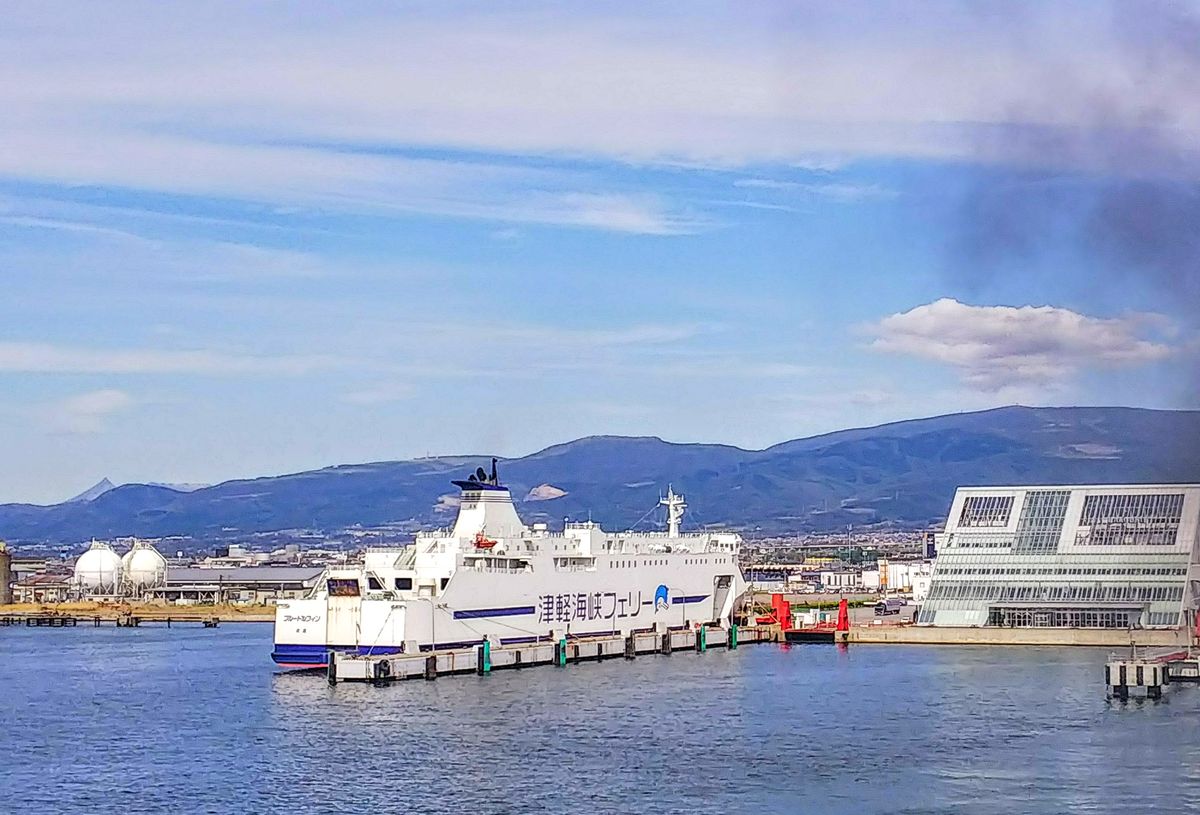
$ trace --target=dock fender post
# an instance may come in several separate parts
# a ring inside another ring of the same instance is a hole
[[[730,626],[728,638],[728,648],[732,650],[738,648],[738,627],[737,623],[734,623]]]
[[[567,663],[568,648],[567,647],[567,641],[565,636],[558,641],[555,654],[556,664],[561,667],[565,667]]]
[[[426,659],[424,676],[426,680],[432,680],[436,679],[438,672],[436,651],[434,651]]]
[[[336,664],[335,651],[329,650],[327,653],[326,674],[326,678],[329,685],[336,685],[337,679],[337,668]]]
[[[660,651],[664,655],[670,655],[672,651],[671,632],[667,631],[662,635]]]
[[[636,656],[636,650],[635,635],[632,632],[625,637],[624,652],[625,659],[634,659]]]
[[[492,665],[491,661],[490,642],[486,635],[478,649],[478,655],[477,670],[478,674],[483,675],[491,672]]]
[[[697,652],[701,653],[705,652],[707,647],[706,640],[706,628],[702,626],[696,629],[695,647]]]

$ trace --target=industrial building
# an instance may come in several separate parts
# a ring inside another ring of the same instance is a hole
[[[12,557],[8,550],[4,541],[0,540],[0,605],[6,605],[13,602],[12,584],[14,580],[14,576],[11,569],[12,563]]]
[[[961,488],[957,491],[943,532],[937,536],[937,558],[928,596],[919,613],[918,624],[938,626],[1104,628],[1175,628],[1190,625],[1200,598],[1200,568],[1196,565],[1200,522],[1200,485],[1138,485],[1130,486],[1049,486]]]
[[[901,561],[881,558],[874,569],[863,569],[862,574],[862,587],[865,591],[876,592],[890,592],[913,593],[916,600],[918,595],[923,599],[927,594],[934,564],[930,560]]]
[[[60,603],[69,601],[75,592],[72,582],[72,575],[59,573],[40,573],[30,575],[17,581],[13,588],[13,601],[20,604]]]
[[[282,567],[259,566],[227,568],[174,567],[167,570],[165,583],[148,592],[154,599],[172,603],[212,604],[217,603],[259,604],[273,603],[278,600],[302,598],[311,590],[324,570],[323,566],[307,567]]]

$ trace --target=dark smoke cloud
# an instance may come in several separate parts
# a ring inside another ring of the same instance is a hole
[[[1013,109],[1009,123],[985,130],[976,145],[979,162],[994,169],[980,170],[957,211],[951,262],[955,278],[977,290],[986,289],[995,273],[1053,257],[1065,247],[1085,258],[1099,299],[1120,303],[1120,292],[1135,286],[1195,333],[1200,327],[1200,140],[1179,121],[1179,110],[1194,109],[1200,92],[1200,11],[1195,4],[1156,2],[1119,3],[1108,6],[1117,61],[1128,74],[1130,93],[1119,98],[1098,94],[1087,76],[1073,76],[1047,57],[1044,86],[1029,89],[1029,104]],[[1076,127],[1031,126],[1027,123],[1050,121],[1044,114],[1055,101],[1086,112]],[[1184,366],[1190,370],[1182,396],[1194,406],[1200,398],[1200,361],[1194,349]],[[996,164],[1041,169],[997,170]]]

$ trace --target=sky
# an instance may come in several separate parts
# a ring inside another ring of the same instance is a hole
[[[58,502],[98,481],[198,483],[421,455],[493,453],[512,457],[588,434],[650,435],[755,448],[835,429],[1010,404],[1200,408],[1200,93],[1200,6],[1190,2],[659,3],[65,3],[12,0],[0,37],[0,501]]]

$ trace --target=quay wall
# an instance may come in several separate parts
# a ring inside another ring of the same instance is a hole
[[[849,633],[848,641],[852,643],[876,644],[982,645],[1127,647],[1133,642],[1140,646],[1167,647],[1187,647],[1190,643],[1190,631],[1182,629],[1172,630],[1144,630],[1106,629],[943,627],[900,625],[854,626]]]

